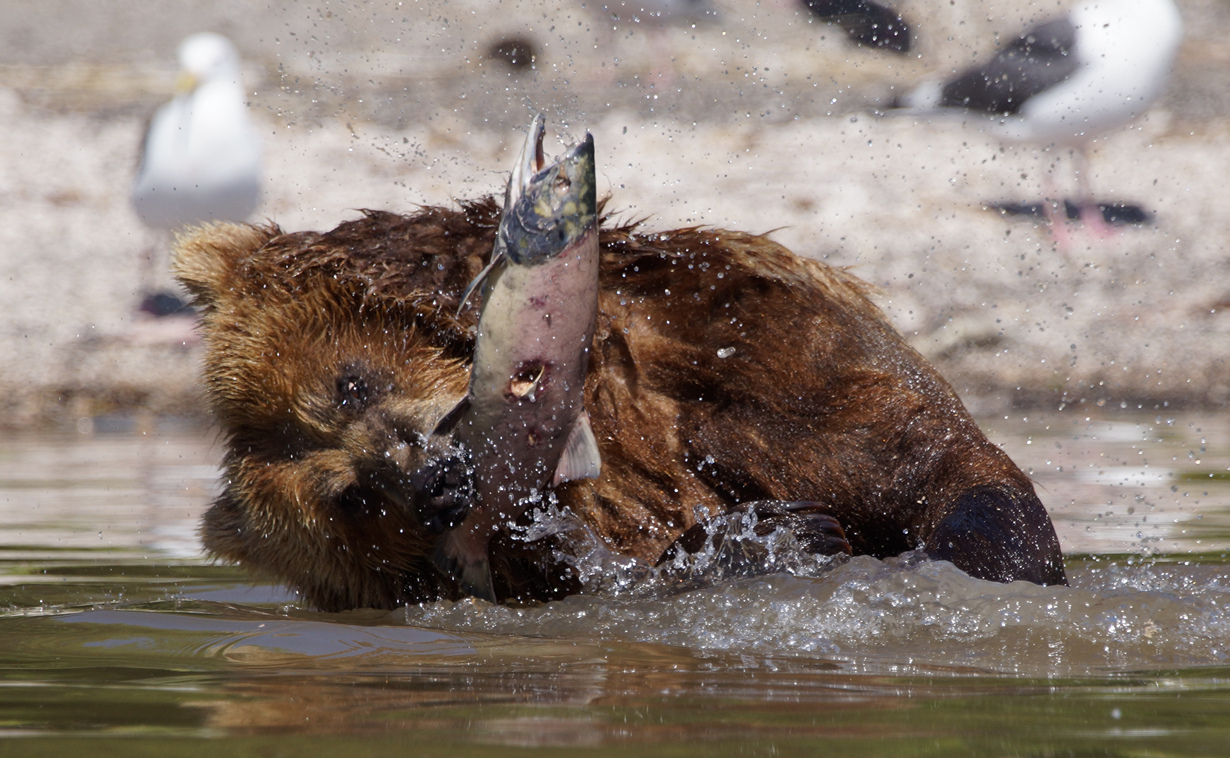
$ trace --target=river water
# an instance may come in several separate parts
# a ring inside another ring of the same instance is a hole
[[[217,488],[219,450],[213,432],[168,421],[99,421],[71,435],[8,435],[0,445],[0,755],[60,754],[76,749],[115,755],[489,755],[497,753],[696,755],[1088,756],[1227,755],[1230,749],[1230,414],[1101,409],[982,418],[979,423],[1033,476],[1060,532],[1072,587],[1000,585],[970,579],[945,563],[857,558],[837,566],[740,580],[669,596],[639,593],[578,597],[536,608],[503,608],[476,601],[432,604],[395,611],[322,614],[301,609],[291,593],[205,559],[195,536],[196,523]]]

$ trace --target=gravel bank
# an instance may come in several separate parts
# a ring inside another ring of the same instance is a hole
[[[1067,156],[1001,144],[970,125],[876,117],[870,107],[927,73],[961,65],[993,47],[993,32],[1010,33],[1061,4],[962,0],[936,9],[920,0],[901,0],[899,9],[921,29],[917,55],[907,60],[854,48],[835,29],[808,22],[788,3],[722,3],[722,21],[694,30],[595,39],[593,18],[577,3],[520,2],[497,14],[478,2],[333,6],[304,2],[287,11],[250,10],[248,3],[159,2],[99,12],[93,2],[12,1],[0,39],[0,280],[0,427],[74,426],[117,413],[202,413],[197,379],[199,351],[184,321],[147,322],[135,315],[142,257],[153,256],[162,284],[168,241],[142,227],[126,202],[144,121],[171,89],[174,45],[186,33],[206,28],[229,34],[244,53],[252,108],[266,135],[267,175],[261,215],[291,230],[330,227],[362,207],[402,210],[501,189],[531,108],[543,109],[568,138],[590,129],[598,145],[600,181],[619,211],[658,229],[696,223],[772,233],[794,251],[848,267],[876,285],[888,315],[975,406],[1224,406],[1230,397],[1230,262],[1225,177],[1230,175],[1230,50],[1216,41],[1230,35],[1230,7],[1213,0],[1180,0],[1188,31],[1169,93],[1143,120],[1098,142],[1091,175],[1100,200],[1142,203],[1155,220],[1105,241],[1081,235],[1062,248],[1043,225],[986,210],[987,202],[1038,200],[1050,173],[1061,188],[1074,186]],[[518,74],[483,56],[489,44],[516,31],[538,42],[536,70]],[[656,78],[657,49],[668,49],[676,60],[671,83]]]

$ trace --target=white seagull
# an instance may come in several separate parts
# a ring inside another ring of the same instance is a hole
[[[1090,142],[1104,132],[1123,126],[1142,114],[1161,95],[1182,37],[1182,21],[1173,0],[1095,0],[1079,5],[1064,16],[1046,21],[1028,30],[984,64],[972,68],[945,82],[927,82],[893,104],[921,114],[959,112],[987,117],[990,131],[1007,140],[1072,148],[1085,165],[1084,152]],[[1086,165],[1078,167],[1080,190],[1078,202],[1084,223],[1105,230],[1101,212],[1088,193]]]
[[[177,51],[181,69],[176,96],[157,111],[146,132],[140,169],[130,198],[142,222],[155,229],[176,230],[184,226],[211,221],[245,221],[256,208],[260,196],[261,140],[249,118],[240,77],[240,63],[236,49],[225,37],[212,33],[198,33],[185,38]]]

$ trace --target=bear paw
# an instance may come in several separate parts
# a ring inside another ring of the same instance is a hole
[[[448,454],[428,461],[409,478],[414,491],[413,506],[416,516],[426,529],[435,534],[439,534],[456,527],[462,523],[468,514],[474,494],[473,470],[464,454]]]

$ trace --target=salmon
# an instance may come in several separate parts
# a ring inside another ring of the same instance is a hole
[[[601,456],[584,407],[584,386],[597,315],[599,253],[594,146],[591,134],[547,167],[542,154],[543,118],[536,115],[506,191],[504,208],[490,264],[468,287],[461,303],[481,281],[484,292],[467,395],[438,424],[434,434],[449,435],[470,459],[475,489],[466,519],[438,541],[434,564],[473,596],[495,601],[489,558],[489,541],[499,528],[520,516],[534,499],[562,482],[599,476]]]

